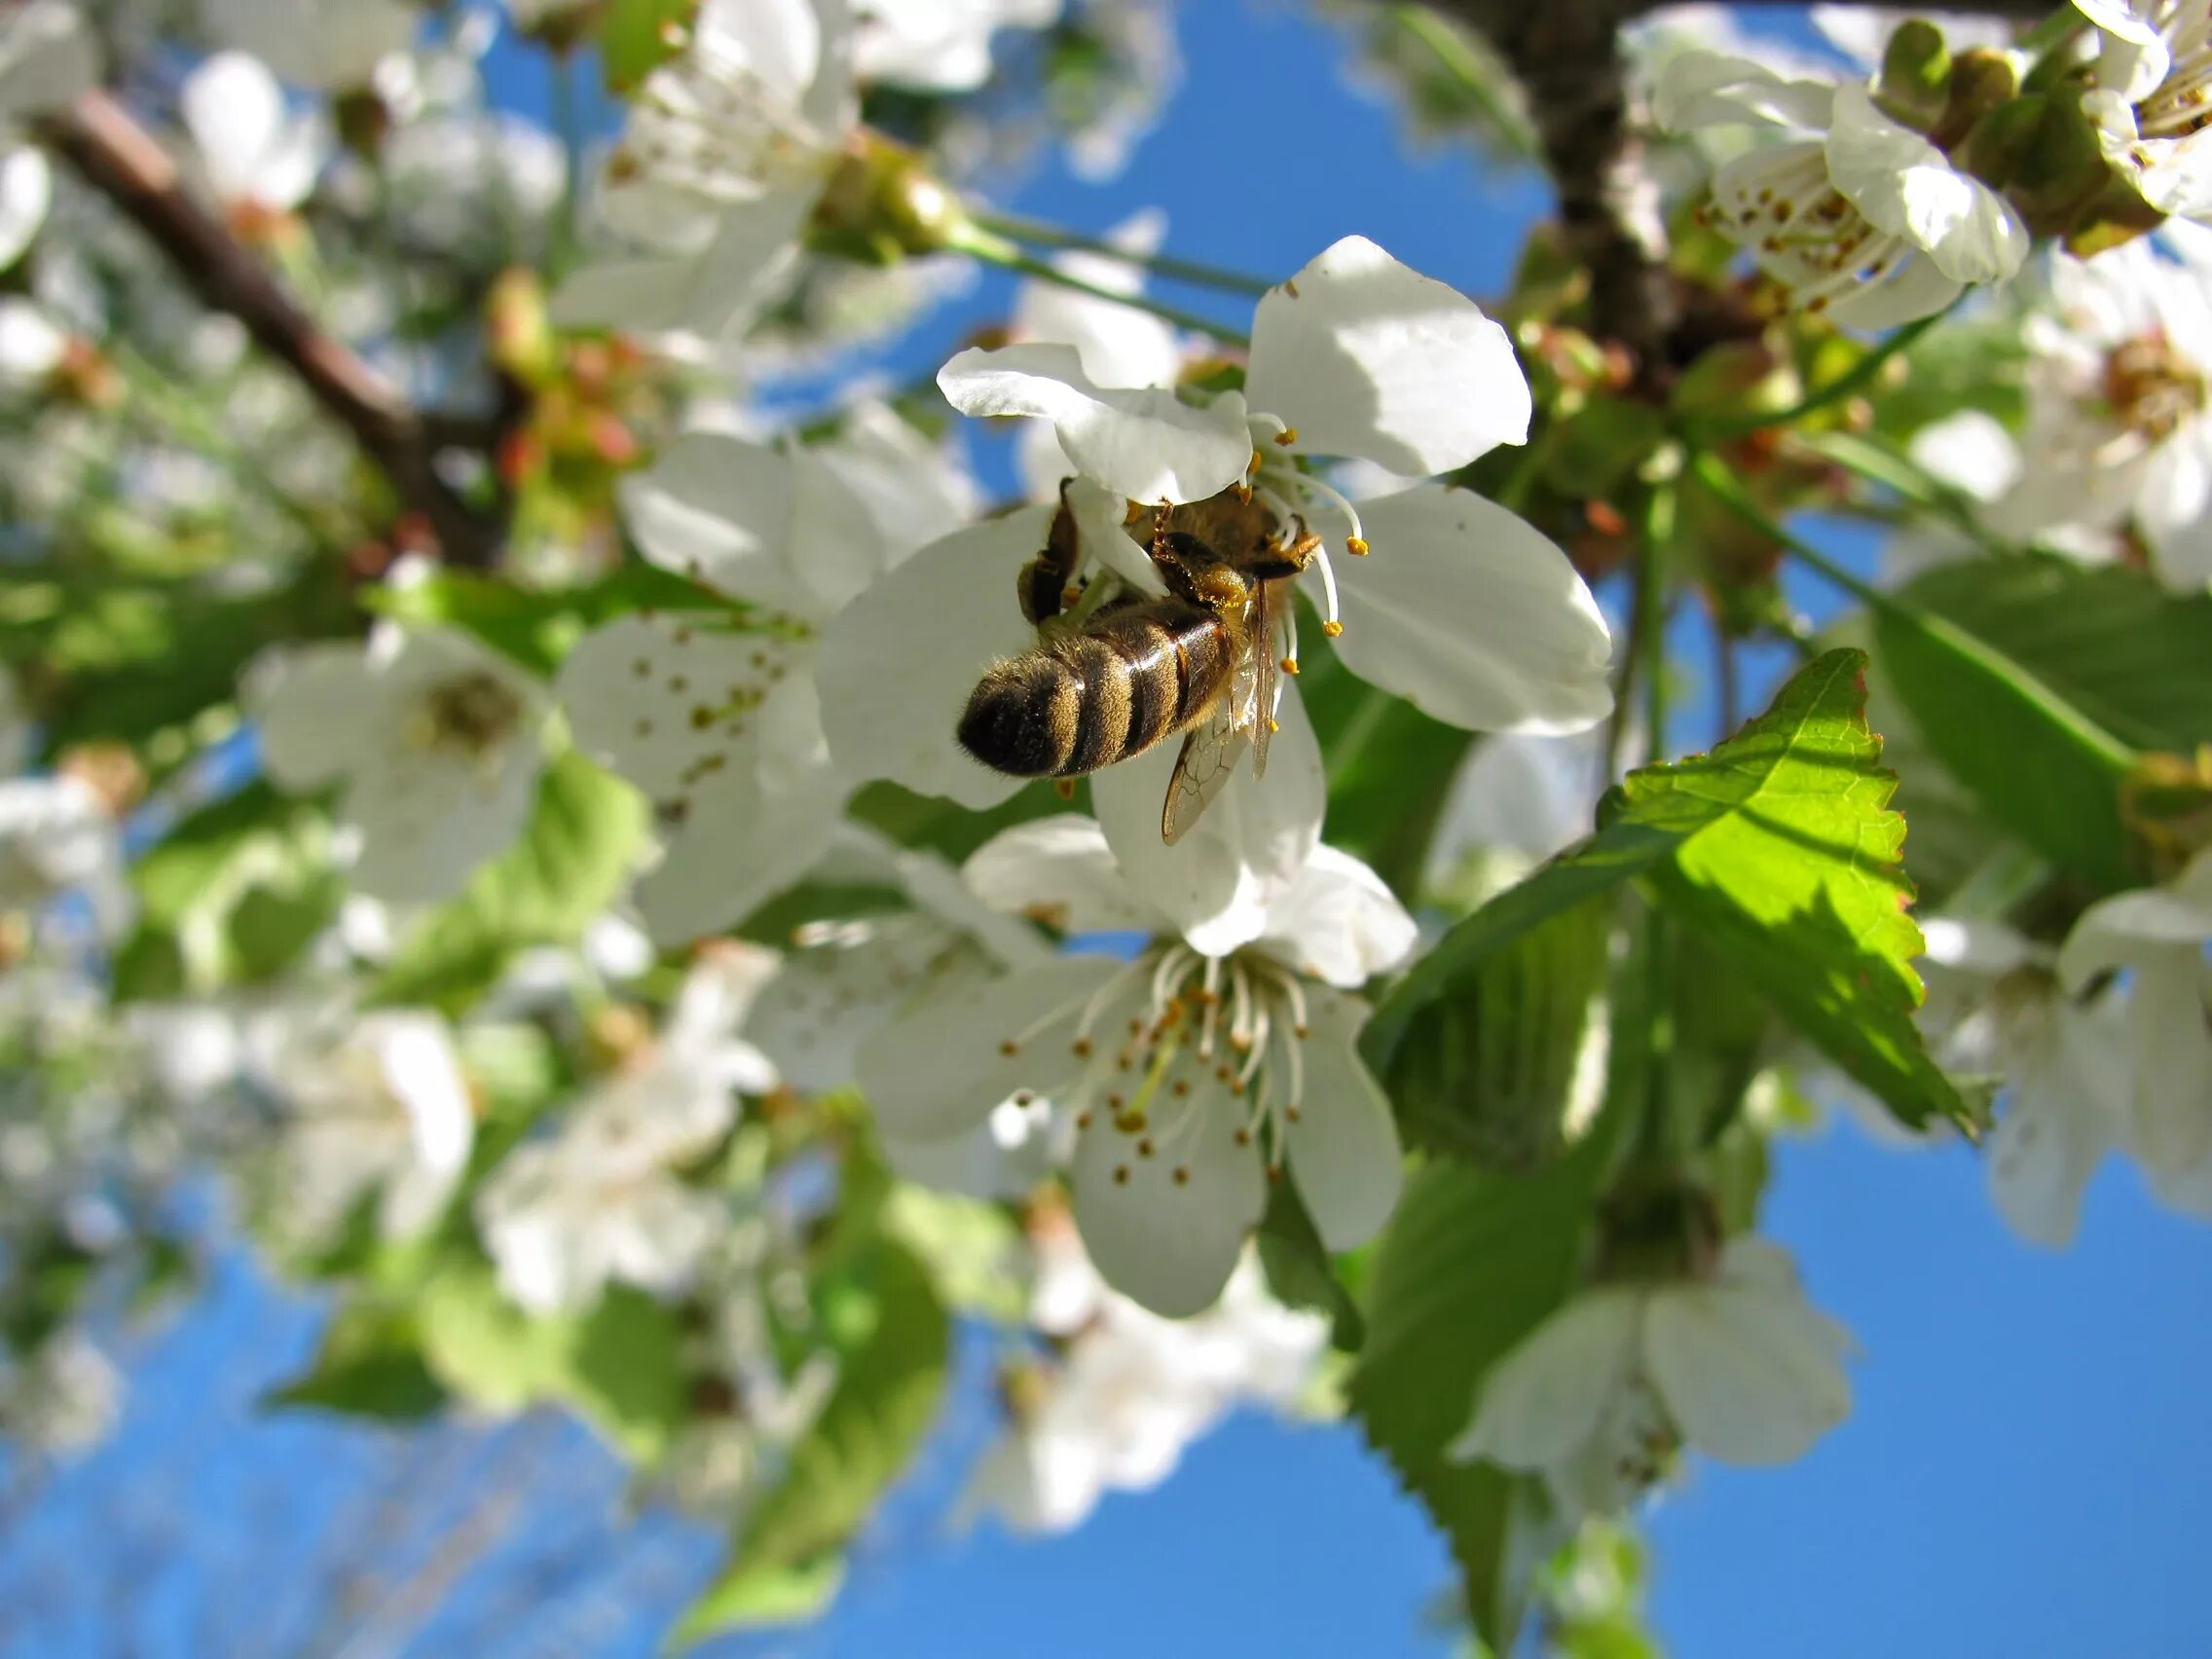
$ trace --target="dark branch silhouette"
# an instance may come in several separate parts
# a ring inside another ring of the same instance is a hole
[[[307,313],[222,222],[185,192],[173,162],[123,106],[95,89],[45,124],[50,144],[92,187],[108,199],[159,247],[203,303],[240,320],[259,345],[290,369],[325,410],[347,427],[364,454],[386,476],[404,510],[419,515],[435,535],[443,558],[457,565],[483,567],[492,563],[501,539],[498,523],[471,510],[437,472],[437,437],[391,383]]]

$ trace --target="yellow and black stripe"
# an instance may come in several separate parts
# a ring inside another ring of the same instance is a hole
[[[1228,631],[1212,611],[1183,600],[1162,598],[1101,610],[1083,630],[1051,638],[988,671],[972,695],[956,735],[965,750],[984,764],[1016,777],[1078,776],[1144,752],[1208,715],[1231,682],[1235,651]]]

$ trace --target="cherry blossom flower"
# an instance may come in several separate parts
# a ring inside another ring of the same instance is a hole
[[[2073,1239],[2085,1188],[2106,1156],[2128,1143],[2127,1103],[2134,1087],[2127,1047],[2124,999],[2115,994],[2069,995],[2059,983],[2052,954],[2000,922],[1925,917],[1927,1000],[1921,1017],[1938,1060],[1951,1072],[2003,1077],[1998,1118],[1983,1146],[1992,1198],[2009,1227],[2030,1242],[2059,1247]]]
[[[74,776],[18,777],[0,783],[0,912],[37,913],[67,894],[81,895],[90,904],[96,932],[105,939],[119,936],[130,917],[133,902],[125,876],[121,835],[109,808],[89,784]]]
[[[543,686],[516,666],[458,631],[379,625],[366,643],[331,642],[281,648],[257,664],[244,690],[247,706],[258,721],[263,761],[274,781],[289,791],[338,786],[337,818],[359,840],[350,877],[359,891],[389,902],[433,901],[458,893],[476,867],[514,841],[530,818],[543,756],[541,733],[547,703]]]
[[[2050,269],[2050,308],[2027,318],[2029,416],[2015,461],[1984,514],[1993,529],[2093,559],[2115,559],[2130,530],[2148,546],[2156,571],[2170,587],[2193,592],[2212,583],[2212,231],[2171,224],[2157,238],[2138,240],[2085,262],[2055,254]],[[2197,257],[2186,263],[2171,256],[2174,247]]]
[[[593,632],[572,649],[557,684],[578,744],[642,789],[656,804],[667,851],[637,891],[649,931],[664,943],[695,938],[737,920],[797,879],[821,856],[852,784],[830,763],[817,682],[818,637],[843,608],[925,540],[965,517],[973,502],[967,479],[905,423],[876,405],[854,410],[839,437],[824,444],[764,446],[704,429],[678,438],[651,468],[625,481],[624,514],[647,559],[761,608],[740,620],[726,609],[631,615]],[[887,711],[913,693],[887,664],[866,674],[866,694]]]
[[[2212,18],[2177,0],[2075,0],[2076,9],[2096,28],[2098,45],[2093,66],[2097,89],[2085,96],[2083,107],[2096,122],[2108,151],[2150,204],[2167,215],[2202,220],[2212,216],[2212,143],[2199,136],[2210,124],[2204,89],[2212,82]]]
[[[1969,285],[2002,283],[2017,273],[2030,245],[2025,226],[2003,197],[1960,168],[1926,136],[1888,118],[1862,85],[1787,79],[1749,59],[1694,52],[1670,62],[1654,94],[1654,111],[1662,127],[1690,135],[1716,129],[1750,129],[1760,141],[1720,167],[1712,181],[1711,222],[1717,231],[1746,248],[1764,272],[1790,292],[1793,304],[1854,328],[1881,329],[1940,312]]]
[[[1288,1310],[1268,1294],[1255,1259],[1244,1256],[1212,1309],[1186,1320],[1164,1319],[1111,1290],[1099,1277],[1065,1220],[1048,1211],[1039,1235],[1030,1324],[1058,1345],[1054,1358],[1014,1372],[1008,1380],[1009,1428],[977,1464],[958,1509],[965,1518],[992,1512],[1017,1532],[1056,1534],[1080,1527],[1106,1493],[1148,1491],[1172,1473],[1185,1447],[1207,1433],[1235,1406],[1249,1402],[1289,1409],[1309,1384],[1327,1346],[1328,1322],[1315,1313]]]
[[[1852,1346],[1848,1333],[1806,1302],[1787,1252],[1765,1241],[1742,1236],[1726,1244],[1711,1275],[1598,1285],[1576,1296],[1501,1360],[1483,1382],[1470,1424],[1449,1450],[1455,1459],[1488,1458],[1508,1468],[1542,1473],[1558,1501],[1573,1515],[1617,1512],[1665,1477],[1684,1445],[1735,1465],[1771,1465],[1794,1460],[1848,1415],[1852,1398],[1841,1361]]]
[[[704,954],[688,974],[669,1020],[650,1050],[595,1088],[551,1138],[526,1144],[508,1155],[476,1195],[475,1214],[506,1296],[535,1312],[590,1307],[608,1281],[621,1281],[664,1297],[683,1290],[725,1228],[726,1204],[716,1194],[686,1184],[678,1172],[719,1144],[736,1119],[735,1093],[764,1093],[777,1086],[775,1069],[756,1047],[734,1035],[774,963],[770,952],[723,944]]]
[[[963,1134],[1009,1098],[1043,1097],[1073,1113],[1077,1133],[1071,1175],[1076,1219],[1089,1254],[1115,1288],[1163,1315],[1196,1313],[1218,1296],[1265,1204],[1268,1172],[1287,1169],[1329,1247],[1346,1249],[1374,1235],[1393,1208],[1401,1180],[1399,1145],[1387,1105],[1353,1046],[1368,1010],[1346,991],[1400,961],[1414,945],[1414,923],[1365,865],[1326,847],[1269,903],[1265,930],[1248,944],[1210,954],[1181,935],[1141,872],[1118,867],[1096,824],[1068,815],[1015,827],[980,848],[966,866],[970,886],[994,906],[1051,917],[1071,934],[1140,931],[1151,940],[1128,962],[1078,956],[940,998],[862,1046],[860,1085],[890,1134],[918,1141]]]
[[[422,14],[409,0],[201,0],[207,31],[223,46],[254,54],[283,79],[304,88],[341,93],[366,89],[387,57],[405,53],[413,41]]]
[[[2093,904],[2079,918],[2059,952],[2056,976],[2069,994],[2081,995],[2105,975],[2125,974],[2134,1088],[2128,1104],[2131,1146],[2153,1175],[2155,1188],[2162,1175],[2203,1198],[2212,1198],[2212,965],[2205,956],[2212,940],[2212,851],[2205,851],[2167,886],[2114,895]]]
[[[854,47],[855,67],[860,79],[938,92],[963,92],[982,86],[991,75],[990,38],[1001,28],[1043,29],[1059,18],[1062,0],[866,0],[859,6]]]
[[[682,52],[648,75],[633,103],[628,127],[608,165],[599,210],[608,223],[645,251],[588,267],[570,277],[554,297],[553,315],[562,325],[725,337],[748,317],[784,263],[842,154],[859,108],[852,76],[852,21],[845,7],[830,0],[703,0]]]
[[[434,1014],[412,1011],[359,1012],[342,1009],[258,1019],[246,1031],[248,1076],[279,1102],[285,1115],[277,1182],[273,1195],[285,1232],[300,1242],[325,1242],[337,1235],[359,1198],[374,1192],[381,1235],[395,1239],[417,1235],[439,1218],[463,1173],[475,1136],[471,1095],[446,1022]]]
[[[42,149],[18,143],[20,124],[62,105],[98,81],[100,70],[99,49],[78,7],[63,0],[34,0],[0,17],[0,270],[12,266],[23,254],[45,220],[54,196],[52,172]]]
[[[1067,497],[1080,530],[1082,577],[1151,595],[1165,591],[1127,520],[1128,504],[1204,498],[1246,480],[1283,530],[1303,519],[1351,555],[1341,560],[1324,547],[1302,579],[1345,666],[1447,722],[1479,730],[1583,730],[1610,710],[1609,634],[1595,602],[1559,548],[1515,515],[1468,491],[1422,485],[1357,506],[1297,461],[1311,455],[1346,454],[1414,477],[1449,469],[1528,433],[1529,390],[1502,330],[1468,300],[1355,237],[1337,243],[1259,304],[1247,388],[1197,407],[1166,387],[1100,385],[1081,345],[1038,342],[958,354],[938,377],[949,399],[970,414],[1039,416],[1080,473]],[[1021,786],[970,760],[953,741],[959,708],[988,664],[1036,640],[1014,600],[1015,575],[1043,544],[1051,509],[1033,508],[982,524],[926,549],[850,608],[825,641],[825,720],[840,765],[980,809]],[[1287,682],[1275,713],[1281,728],[1265,785],[1240,775],[1172,857],[1189,886],[1179,923],[1244,916],[1300,866],[1318,836],[1322,786],[1317,754]],[[1174,745],[1101,771],[1091,785],[1102,824],[1124,866],[1162,858],[1157,828]],[[860,693],[870,664],[894,670],[911,693],[897,711],[865,708]],[[1283,655],[1296,660],[1295,608],[1281,605]],[[981,589],[983,600],[947,608],[942,595]],[[940,618],[926,634],[911,625],[918,613]]]
[[[297,207],[313,189],[330,141],[326,125],[315,116],[287,113],[281,88],[260,59],[241,51],[213,54],[186,78],[179,97],[184,123],[199,151],[210,186],[236,224],[249,231]]]

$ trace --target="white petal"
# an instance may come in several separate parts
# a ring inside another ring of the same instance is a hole
[[[370,671],[362,645],[351,642],[326,642],[280,648],[258,660],[247,678],[243,698],[248,714],[256,719],[261,761],[274,781],[288,790],[313,789],[334,780],[357,765],[366,751],[366,739],[379,720],[384,693]]]
[[[974,417],[1027,416],[1050,420],[1068,458],[1084,474],[1129,498],[1149,502],[1200,500],[1242,479],[1252,455],[1243,397],[1228,392],[1202,408],[1183,403],[1165,389],[1100,387],[1085,374],[1078,351],[1071,346],[1033,343],[989,350],[972,348],[953,357],[939,373],[938,384],[953,406]]]
[[[2195,902],[2188,894],[2164,889],[2143,889],[2112,896],[2091,905],[2077,920],[2058,955],[2058,973],[2062,985],[2076,993],[2100,974],[2133,964],[2166,945],[2201,945],[2212,940],[2212,907]]]
[[[1349,990],[1404,962],[1418,940],[1418,925],[1380,877],[1359,859],[1325,845],[1315,847],[1308,862],[1271,902],[1262,943],[1303,974]]]
[[[2205,132],[2199,131],[2172,140],[2147,140],[2132,147],[2145,165],[2135,171],[2135,184],[2145,200],[2163,213],[2201,221],[2212,214],[2212,145],[2205,142]]]
[[[1905,237],[1928,253],[1944,276],[1959,282],[1996,282],[2016,273],[2030,245],[2026,230],[2009,203],[1979,181],[1952,166],[1947,157],[1921,135],[1885,118],[1862,87],[1847,86],[1837,92],[1835,125],[1827,142],[1828,170],[1835,186],[1878,229]]]
[[[1533,1470],[1567,1458],[1594,1437],[1615,1397],[1630,1385],[1641,1325],[1642,1293],[1616,1285],[1585,1291],[1545,1321],[1492,1368],[1482,1384],[1469,1426],[1448,1447],[1446,1456],[1460,1461],[1482,1457],[1511,1469]]]
[[[2200,947],[2194,944],[2165,945],[2138,958],[2128,997],[2136,1068],[2136,1097],[2131,1138],[2135,1152],[2147,1165],[2171,1172],[2194,1167],[2212,1154],[2212,1018],[2206,1008],[2207,972]]]
[[[812,190],[785,190],[731,208],[721,216],[712,240],[697,254],[608,262],[579,269],[563,281],[549,304],[550,320],[562,328],[608,328],[631,334],[679,333],[719,341],[736,334],[750,320],[794,251],[797,235],[816,200]]]
[[[1268,291],[1256,313],[1246,400],[1254,411],[1275,415],[1298,429],[1300,450],[1366,459],[1405,476],[1426,476],[1461,465],[1500,444],[1526,442],[1531,410],[1530,390],[1506,334],[1470,298],[1405,266],[1364,237],[1345,238],[1314,259],[1291,281]]]
[[[830,743],[840,768],[855,779],[887,779],[921,793],[947,797],[975,811],[1000,804],[1024,784],[978,763],[959,747],[954,735],[969,696],[992,662],[1034,645],[1037,633],[1018,608],[1016,575],[1043,548],[1052,508],[1037,505],[954,533],[914,554],[862,593],[827,625],[822,640],[817,673]]]
[[[1276,711],[1281,729],[1273,737],[1267,778],[1254,779],[1248,758],[1197,824],[1172,848],[1161,841],[1161,815],[1180,744],[1174,741],[1096,774],[1091,782],[1093,810],[1131,890],[1202,954],[1223,955],[1260,937],[1267,927],[1269,902],[1303,868],[1318,841],[1327,791],[1317,743],[1297,693],[1286,688]]]
[[[1336,561],[1345,632],[1334,644],[1345,664],[1372,683],[1400,695],[1441,721],[1474,730],[1556,734],[1583,730],[1611,712],[1610,639],[1603,613],[1563,552],[1517,515],[1468,491],[1425,486],[1362,506],[1362,520],[1372,555]]]
[[[682,823],[667,832],[664,859],[639,883],[636,895],[642,918],[654,940],[666,946],[728,928],[796,883],[825,853],[851,788],[826,762],[811,768],[779,768],[763,751],[755,766],[735,764],[688,788]]]
[[[2134,103],[2156,89],[2170,71],[2172,55],[2156,22],[2156,11],[2149,7],[2139,9],[2123,0],[2075,0],[2076,8],[2102,32],[2095,63],[2098,88]]]
[[[794,487],[792,460],[782,451],[718,432],[696,431],[682,435],[664,449],[651,467],[623,479],[620,491],[624,518],[645,557],[657,565],[733,596],[807,618],[817,613],[820,601],[797,569],[798,555],[791,543]]]
[[[1962,281],[1946,275],[1931,257],[1914,256],[1894,267],[1887,276],[1871,283],[1863,282],[1834,300],[1822,314],[1836,326],[1868,331],[1884,330],[1933,315],[1949,306],[1966,286]]]
[[[1920,918],[1929,962],[1981,977],[1996,979],[2041,959],[2038,947],[2015,930],[1998,921],[1932,915]]]
[[[1241,1115],[1207,1072],[1193,1065],[1169,1068],[1191,1073],[1190,1120],[1181,1135],[1147,1158],[1136,1149],[1145,1131],[1125,1133],[1115,1127],[1102,1108],[1090,1127],[1080,1130],[1070,1175],[1076,1219],[1088,1253],[1109,1284],[1144,1307],[1170,1318],[1198,1313],[1216,1302],[1237,1263],[1243,1244],[1265,1208],[1266,1183],[1257,1150],[1235,1139]]]
[[[285,122],[283,95],[274,76],[258,58],[241,52],[222,52],[209,56],[186,78],[179,94],[181,115],[205,163],[209,178],[219,196],[229,200],[253,196],[265,159],[276,151]]]
[[[42,151],[26,146],[0,154],[0,271],[12,267],[31,243],[45,220],[52,201],[52,171]]]
[[[2028,1071],[2015,1077],[1997,1124],[1984,1142],[1992,1199],[2009,1228],[2028,1241],[2053,1247],[2070,1243],[2077,1229],[2083,1192],[2114,1139],[2110,1114],[2082,1096],[2080,1080],[2068,1071]]]
[[[1708,125],[1752,123],[1778,126],[1798,130],[1825,130],[1829,124],[1835,88],[1832,83],[1787,79],[1749,59],[1719,53],[1693,50],[1679,54],[1664,65],[1652,94],[1652,115],[1665,130],[1683,132]]]
[[[1156,933],[1161,921],[1130,892],[1096,822],[1079,815],[1063,814],[1015,826],[998,833],[968,859],[961,872],[970,890],[999,911],[1047,917],[1061,932],[1075,934],[1124,931]]]
[[[946,445],[929,438],[882,403],[864,402],[844,411],[837,435],[800,453],[830,488],[817,488],[802,469],[793,536],[800,568],[828,603],[838,608],[916,550],[969,524],[979,505],[975,485]],[[847,548],[826,545],[828,535],[848,523],[847,514],[856,515],[858,532]],[[829,516],[817,520],[814,502],[824,498]]]
[[[1086,374],[1100,387],[1155,387],[1172,385],[1180,366],[1181,351],[1172,326],[1150,313],[1045,281],[1023,282],[1009,327],[1016,340],[1060,343],[1075,347]],[[1132,294],[1141,290],[1141,279],[1136,267],[1099,255],[1076,252],[1055,257],[1055,267],[1103,288]],[[1141,214],[1107,235],[1108,241],[1141,256],[1156,251],[1165,231],[1165,217],[1155,211]]]
[[[555,684],[579,748],[643,790],[665,812],[714,775],[756,767],[765,712],[784,690],[809,676],[813,653],[808,644],[768,634],[729,632],[726,618],[715,613],[631,613],[588,634],[571,648]]]
[[[1049,1094],[1074,1077],[1082,1063],[1068,1051],[1077,1017],[1087,1001],[1116,975],[1116,964],[1098,957],[1065,958],[1028,973],[966,988],[875,1034],[862,1045],[856,1068],[858,1085],[887,1135],[901,1140],[945,1140],[983,1122],[998,1105],[1024,1088]]]
[[[1332,1252],[1355,1248],[1379,1233],[1393,1211],[1403,1185],[1403,1155],[1388,1102],[1357,1053],[1356,1041],[1368,1012],[1363,1003],[1319,987],[1309,988],[1309,1035],[1303,1041],[1304,1093],[1297,1120],[1286,1126],[1290,1170],[1324,1246]]]
[[[1725,1462],[1755,1465],[1785,1462],[1801,1456],[1850,1413],[1851,1390],[1840,1361],[1838,1329],[1792,1290],[1778,1290],[1751,1281],[1670,1285],[1651,1296],[1645,1316],[1645,1351],[1649,1373],[1689,1444]]]

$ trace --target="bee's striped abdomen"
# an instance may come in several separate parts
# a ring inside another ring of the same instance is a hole
[[[1228,680],[1233,659],[1232,645],[1218,620],[1200,608],[1170,598],[1102,611],[1084,631],[1052,638],[988,671],[972,695],[956,734],[964,749],[987,766],[1016,776],[1077,776],[1141,753],[1208,713]]]

